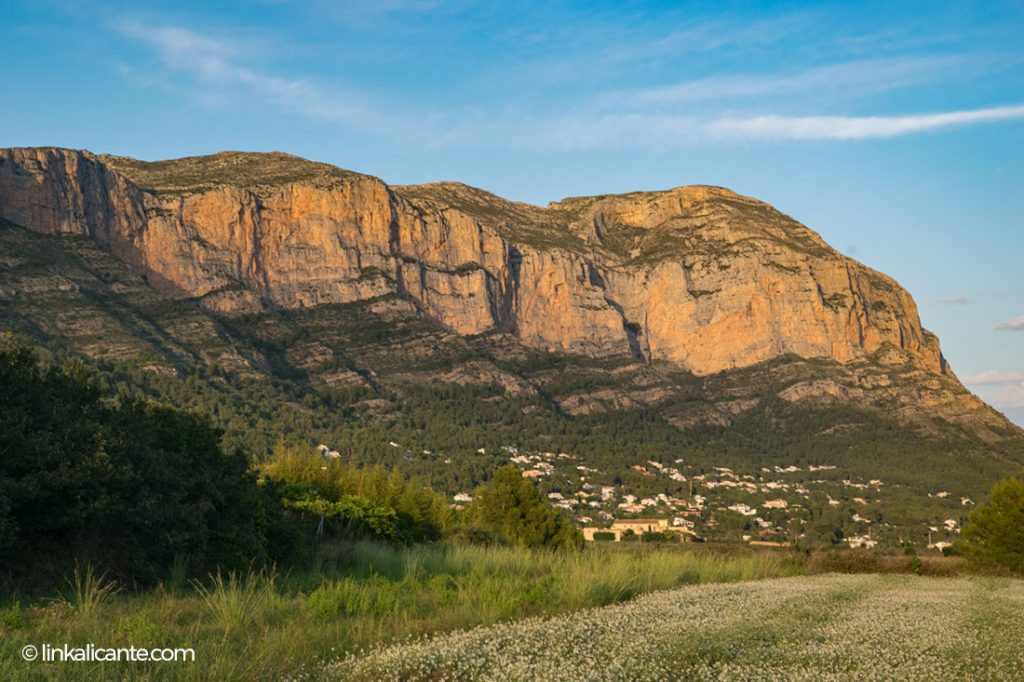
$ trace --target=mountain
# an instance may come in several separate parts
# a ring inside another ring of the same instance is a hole
[[[283,154],[227,153],[152,163],[61,149],[0,149],[0,216],[42,234],[84,234],[143,278],[158,294],[196,301],[200,309],[221,317],[395,298],[417,315],[461,336],[501,332],[525,347],[593,358],[634,359],[637,369],[664,365],[703,377],[788,356],[834,362],[841,378],[793,384],[781,396],[793,400],[833,398],[868,405],[895,401],[904,420],[939,417],[991,440],[1013,427],[961,387],[940,352],[937,338],[922,328],[914,301],[894,280],[834,251],[815,233],[762,202],[716,187],[682,187],[666,191],[567,199],[544,208],[509,201],[455,182],[391,188],[378,179]],[[893,389],[894,376],[906,384]]]
[[[1024,432],[964,389],[941,354],[937,337],[922,328],[914,301],[894,280],[836,252],[816,233],[763,202],[710,186],[567,199],[537,208],[456,183],[392,187],[373,177],[282,154],[226,153],[155,162],[55,148],[0,149],[0,328],[21,333],[53,352],[83,356],[104,375],[112,393],[136,391],[210,412],[238,443],[259,452],[281,436],[326,439],[368,459],[389,462],[399,441],[406,466],[455,491],[480,480],[502,446],[573,448],[610,469],[685,454],[702,467],[830,462],[867,478],[884,474],[921,494],[952,480],[973,496],[1024,461]]]

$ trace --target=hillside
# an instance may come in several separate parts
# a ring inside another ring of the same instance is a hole
[[[0,160],[0,327],[29,337],[55,357],[85,356],[113,395],[145,395],[214,414],[230,442],[260,456],[280,437],[327,443],[363,460],[398,463],[450,493],[471,489],[513,451],[573,452],[595,484],[617,481],[640,494],[692,494],[692,483],[665,482],[631,467],[686,459],[689,479],[725,466],[759,478],[762,467],[838,465],[821,489],[806,493],[818,501],[844,493],[843,478],[886,480],[889,522],[905,527],[962,514],[959,498],[981,496],[992,481],[1024,463],[1022,432],[963,388],[940,353],[938,339],[921,327],[914,301],[895,281],[833,251],[817,234],[764,203],[712,186],[567,199],[544,208],[509,201],[458,183],[392,187],[375,178],[285,155],[229,153],[153,163],[62,149],[6,149]],[[546,490],[577,490],[558,475],[541,481]],[[845,503],[821,523],[840,523]],[[949,487],[949,499],[927,496]]]

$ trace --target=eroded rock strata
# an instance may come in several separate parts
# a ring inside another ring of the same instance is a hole
[[[41,233],[84,233],[140,273],[162,294],[197,299],[204,308],[227,315],[270,307],[299,308],[398,294],[413,302],[424,315],[462,335],[504,330],[529,347],[595,356],[632,355],[649,361],[664,360],[699,375],[740,368],[787,354],[847,362],[888,349],[936,375],[948,375],[936,338],[921,327],[914,300],[895,281],[833,250],[817,234],[762,202],[717,187],[693,186],[658,192],[567,199],[542,208],[509,201],[455,182],[391,188],[379,179],[280,154],[222,154],[154,163],[54,148],[0,149],[0,216]]]

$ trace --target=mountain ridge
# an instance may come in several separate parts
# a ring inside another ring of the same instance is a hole
[[[914,375],[920,410],[964,424],[985,438],[997,440],[1008,422],[961,387],[942,355],[936,337],[921,327],[913,299],[894,280],[836,252],[816,233],[761,201],[712,186],[686,186],[663,191],[567,198],[544,207],[504,200],[486,191],[453,182],[391,187],[376,178],[281,153],[255,154],[236,152],[155,162],[52,148],[0,149],[0,216],[37,232],[83,234],[116,257],[163,295],[194,301],[215,316],[226,317],[371,301],[392,296],[456,335],[506,334],[530,349],[661,366],[661,362],[701,377],[741,369],[786,356],[833,361],[855,373],[870,365],[891,370],[864,370],[853,388],[865,394],[877,393],[886,371]],[[794,399],[849,399],[850,389],[814,381],[786,395]]]

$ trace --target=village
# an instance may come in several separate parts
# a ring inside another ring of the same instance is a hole
[[[602,471],[570,453],[523,451],[511,445],[502,450],[526,477],[535,481],[552,506],[573,517],[588,542],[647,540],[686,542],[729,541],[764,547],[784,547],[821,542],[823,538],[835,545],[869,549],[878,546],[922,545],[940,552],[952,545],[974,500],[942,490],[929,494],[949,511],[929,524],[910,527],[889,522],[885,517],[884,498],[901,493],[896,486],[888,490],[882,479],[858,480],[847,477],[834,465],[773,466],[745,472],[722,466],[699,467],[679,458],[669,464],[653,461],[627,466],[615,471]],[[473,500],[469,491],[455,494],[452,505],[458,508]]]

